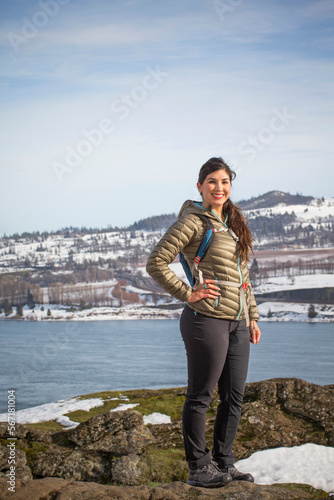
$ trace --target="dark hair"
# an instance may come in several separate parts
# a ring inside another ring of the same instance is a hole
[[[231,182],[235,179],[236,175],[236,173],[226,164],[222,158],[218,157],[214,157],[210,159],[201,167],[199,174],[198,181],[201,185],[202,185],[207,176],[211,173],[218,170],[222,169],[226,171],[229,176]]]
[[[250,252],[253,252],[253,237],[249,228],[246,220],[239,206],[235,205],[230,198],[224,203],[223,212],[227,213],[228,217],[227,224],[239,238],[239,242],[238,249],[240,257],[248,262]],[[224,161],[221,157],[213,157],[206,162],[201,168],[199,173],[198,182],[202,185],[204,181],[209,174],[218,170],[225,170],[229,177],[231,184],[237,175]]]

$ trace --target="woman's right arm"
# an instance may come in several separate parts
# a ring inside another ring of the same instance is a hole
[[[146,269],[149,275],[168,293],[178,300],[185,302],[196,302],[205,298],[211,298],[216,299],[220,294],[219,288],[215,284],[215,280],[205,280],[202,284],[192,288],[177,277],[173,271],[169,268],[169,264],[173,262],[176,256],[197,236],[198,232],[197,220],[190,216],[178,220],[172,225],[164,235],[152,251],[148,259]]]
[[[173,262],[175,258],[190,242],[197,235],[198,229],[195,217],[190,215],[177,220],[167,231],[152,251],[148,259],[146,269],[149,275],[168,293],[180,301],[186,302],[190,297],[192,293],[192,288],[177,277],[173,271],[169,268],[169,264]]]

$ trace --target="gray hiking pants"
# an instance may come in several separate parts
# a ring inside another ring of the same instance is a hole
[[[221,465],[225,467],[233,464],[235,460],[232,449],[239,423],[247,373],[250,347],[250,334],[244,320],[240,321],[231,321],[209,317],[193,311],[186,305],[181,316],[180,325],[181,334],[186,348],[188,373],[188,386],[186,398],[183,410],[183,432],[186,456],[190,469],[196,469],[208,464],[211,459],[210,452],[206,446],[205,433],[206,414],[212,398],[213,392],[217,384],[220,401],[217,410],[214,427],[214,442],[212,456]]]

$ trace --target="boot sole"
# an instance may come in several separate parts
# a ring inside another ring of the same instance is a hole
[[[196,481],[192,481],[188,480],[187,483],[188,485],[197,487],[210,488],[216,488],[225,486],[226,484],[230,482],[231,481],[224,482],[226,481],[224,481],[217,483],[203,483]]]

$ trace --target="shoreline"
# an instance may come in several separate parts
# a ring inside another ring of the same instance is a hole
[[[6,317],[4,313],[0,314],[0,321],[102,321],[125,320],[160,320],[179,319],[181,315],[183,308],[173,309],[145,306],[139,307],[128,306],[118,307],[94,307],[80,311],[71,312],[65,307],[58,307],[50,304],[44,305],[40,304],[33,310],[28,309],[26,305],[23,311],[23,317],[19,316],[14,312]],[[259,322],[285,322],[289,321],[311,323],[329,323],[334,322],[334,306],[319,304],[314,304],[318,315],[314,318],[308,318],[308,310],[309,304],[277,302],[266,302],[258,305],[260,315]],[[47,315],[47,309],[50,309],[51,315]],[[43,305],[45,311],[40,311]]]

